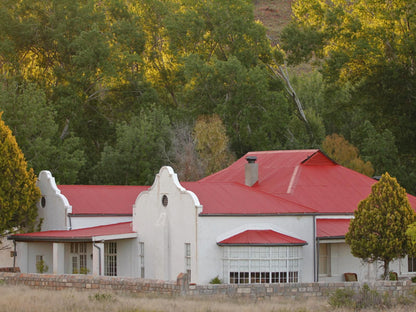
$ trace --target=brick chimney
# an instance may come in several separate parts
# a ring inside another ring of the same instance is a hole
[[[245,164],[245,184],[250,187],[255,184],[258,180],[258,164],[256,163],[257,157],[255,156],[246,156],[247,164]]]

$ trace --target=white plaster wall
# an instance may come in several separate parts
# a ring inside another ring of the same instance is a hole
[[[14,250],[13,242],[12,241],[8,241],[5,237],[0,240],[0,267],[12,267],[13,265],[13,257],[10,256],[10,252]]]
[[[123,240],[117,240],[117,276],[134,277],[139,277],[138,264],[137,266],[138,260],[138,247],[136,239],[127,239]]]
[[[45,263],[48,267],[48,271],[44,273],[52,273],[53,267],[53,243],[29,243],[31,244],[23,243],[18,243],[18,252],[19,266],[22,272],[27,273],[37,273],[36,264],[36,255],[42,255]]]
[[[145,277],[154,279],[175,280],[178,274],[185,271],[185,243],[191,243],[191,260],[192,282],[196,282],[198,273],[196,270],[196,213],[199,206],[198,198],[191,192],[187,191],[180,185],[176,175],[171,167],[162,167],[154,182],[153,186],[147,191],[141,193],[136,200],[133,210],[133,228],[138,234],[138,242],[144,242],[145,256]],[[168,197],[168,203],[165,208],[162,204],[162,198],[164,194]]]
[[[38,220],[43,219],[41,229],[42,231],[53,230],[65,230],[69,228],[69,223],[67,219],[67,213],[72,213],[72,208],[69,204],[67,199],[56,186],[55,179],[49,171],[41,171],[39,174],[37,184],[41,191],[42,195],[45,199],[46,203],[45,207],[42,207],[40,201],[38,204]]]
[[[305,240],[308,244],[303,247],[303,262],[301,266],[303,269],[301,273],[300,282],[313,282],[314,278],[314,246],[313,225],[314,221],[312,216],[280,216],[276,217],[270,216],[254,216],[214,217],[204,216],[198,218],[198,256],[199,278],[197,283],[205,284],[218,275],[220,278],[224,278],[223,274],[222,259],[222,247],[218,246],[217,242],[244,230],[249,229],[271,229],[286,235]]]
[[[86,217],[79,217],[74,216],[70,218],[72,219],[71,220],[72,230],[76,229],[92,227],[114,224],[125,222],[131,222],[133,217],[129,216],[122,217],[120,216],[116,217],[112,216]]]
[[[367,265],[362,265],[359,259],[355,257],[351,254],[349,246],[344,242],[340,243],[330,243],[330,267],[331,272],[330,276],[325,277],[321,276],[319,277],[319,281],[334,281],[332,282],[344,281],[344,278],[343,274],[348,272],[352,273],[356,273],[359,280],[368,280],[369,276],[368,275],[369,273]]]
[[[344,277],[343,274],[349,272],[356,273],[359,281],[372,281],[378,279],[380,279],[383,273],[383,262],[369,263],[365,263],[351,254],[350,247],[344,242],[341,243],[330,243],[331,255],[331,276],[324,277],[320,276],[319,281],[333,282],[344,281]],[[399,276],[410,276],[415,275],[407,272],[407,257],[391,262],[389,267],[391,271],[397,272]]]

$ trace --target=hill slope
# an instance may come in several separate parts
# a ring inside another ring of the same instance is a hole
[[[290,22],[291,16],[291,6],[294,0],[254,0],[254,5],[255,7],[254,12],[256,19],[260,20],[264,24],[268,31],[267,32],[273,43],[276,43],[279,37],[280,30]]]

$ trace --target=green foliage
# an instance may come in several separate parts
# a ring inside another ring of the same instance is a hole
[[[381,3],[366,0],[352,1],[296,0],[293,7],[294,20],[282,33],[282,44],[289,62],[295,63],[311,61],[318,66],[323,76],[326,101],[316,110],[323,119],[328,133],[340,133],[360,148],[364,159],[372,162],[377,173],[387,171],[395,174],[403,185],[412,193],[416,192],[416,188],[410,180],[416,176],[414,169],[416,145],[408,143],[416,141],[416,127],[413,121],[416,113],[415,86],[415,54],[413,50],[416,40],[413,30],[416,22],[414,18],[416,8],[411,1],[401,0],[390,3]],[[351,133],[351,129],[361,128],[367,120],[375,130],[367,135]]]
[[[213,278],[212,278],[209,283],[212,284],[221,284],[224,282],[217,276]]]
[[[392,281],[397,281],[397,273],[393,272],[389,272],[389,280]]]
[[[196,143],[196,149],[201,160],[205,168],[205,175],[210,175],[225,168],[233,162],[234,158],[229,149],[229,140],[226,134],[225,128],[221,120],[218,115],[214,115],[210,116],[200,116],[196,122],[194,129],[194,136]]]
[[[93,301],[102,302],[113,302],[117,301],[117,297],[116,299],[112,294],[108,293],[95,293],[94,295],[90,295],[88,296],[89,300]]]
[[[73,270],[72,274],[82,274],[86,275],[87,274],[91,271],[85,267],[81,267],[79,271],[76,269]]]
[[[369,288],[368,284],[364,284],[357,293],[351,289],[338,289],[329,297],[328,302],[332,307],[339,308],[352,308],[355,310],[367,309],[372,308],[388,308],[392,306],[392,302],[391,297],[387,294],[381,295],[377,290]]]
[[[0,236],[9,231],[28,231],[34,228],[37,215],[37,209],[36,204],[40,198],[40,191],[36,184],[36,177],[32,169],[28,169],[24,156],[17,143],[10,129],[1,118],[3,113],[0,111]]]
[[[187,63],[186,71],[187,77],[192,84],[192,88],[187,88],[186,96],[193,100],[193,109],[204,114],[217,113],[225,124],[232,148],[238,155],[243,154],[250,150],[269,149],[281,149],[289,138],[286,127],[290,114],[289,104],[281,87],[270,81],[268,71],[260,65],[249,69],[235,57],[231,57],[227,60],[213,60],[212,64],[206,64],[196,56],[191,63]]]
[[[73,184],[77,180],[78,174],[85,162],[84,153],[82,149],[80,139],[69,134],[65,138],[61,138],[62,136],[55,121],[56,113],[50,105],[48,105],[45,92],[33,84],[19,84],[15,82],[11,82],[3,86],[3,90],[0,94],[0,106],[4,111],[4,119],[15,135],[18,143],[23,152],[30,167],[32,167],[37,174],[46,168],[52,172],[59,183]]]
[[[167,151],[170,145],[170,134],[171,130],[169,119],[164,112],[156,107],[152,107],[151,110],[143,110],[140,115],[131,119],[129,123],[124,122],[117,125],[116,138],[114,145],[106,145],[101,155],[101,159],[96,168],[96,175],[94,179],[102,183],[110,184],[131,185],[131,184],[142,185],[150,184],[154,181],[154,176],[167,159]]]
[[[38,261],[37,260],[36,267],[37,273],[41,273],[40,274],[48,272],[49,268],[46,264],[44,260],[42,259]]]
[[[326,137],[322,144],[322,148],[325,153],[332,159],[338,163],[346,167],[354,170],[368,176],[372,176],[374,172],[371,162],[365,162],[360,158],[358,149],[342,137],[337,134],[333,134]]]
[[[348,307],[353,307],[354,305],[354,299],[353,299],[355,292],[351,289],[336,289],[336,290],[333,294],[332,293],[328,299],[328,303],[333,307],[337,308]]]
[[[392,260],[403,257],[408,254],[412,254],[413,250],[413,245],[410,238],[406,235],[406,231],[409,225],[415,222],[415,214],[409,203],[405,189],[398,184],[396,179],[385,173],[378,182],[373,185],[371,193],[368,197],[359,203],[358,208],[354,213],[354,217],[351,221],[348,233],[346,235],[346,242],[350,245],[352,254],[356,257],[368,262],[381,261],[384,263],[384,278],[388,277],[388,270],[389,264]]]

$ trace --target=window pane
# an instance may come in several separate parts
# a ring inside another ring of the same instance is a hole
[[[223,256],[223,266],[225,278],[229,277],[229,283],[279,283],[298,282],[299,278],[299,271],[301,263],[301,257],[302,251],[301,247],[292,247],[280,246],[272,247],[255,246],[251,247],[224,247]]]

